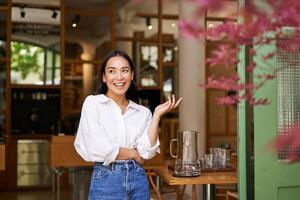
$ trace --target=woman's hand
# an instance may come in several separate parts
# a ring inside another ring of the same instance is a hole
[[[145,160],[141,158],[143,157],[141,157],[136,149],[132,149],[132,153],[131,151],[132,155],[131,153],[131,158],[141,165],[143,165],[145,161],[143,161]]]
[[[165,102],[166,103],[161,104],[156,107],[153,115],[158,115],[156,116],[160,117],[165,114],[171,111],[176,109],[179,105],[183,98],[181,98],[183,97],[179,98],[176,102],[175,95],[173,95],[167,99],[169,100]]]

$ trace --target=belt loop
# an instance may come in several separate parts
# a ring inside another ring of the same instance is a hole
[[[111,170],[115,170],[115,163],[113,161],[111,164]]]
[[[134,168],[135,169],[138,167],[136,165],[138,164],[134,161],[136,160],[132,160]]]

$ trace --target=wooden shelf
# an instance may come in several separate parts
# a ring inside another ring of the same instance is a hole
[[[174,62],[170,62],[168,63],[163,63],[163,66],[166,67],[177,67],[178,64]]]
[[[206,17],[206,21],[217,21],[230,22],[228,21],[232,22],[236,22],[238,20],[236,18],[230,17]]]
[[[12,83],[11,88],[19,89],[17,88],[24,89],[59,89],[62,87],[59,85],[38,85],[24,84],[20,85],[22,84],[13,84]]]
[[[81,111],[81,108],[75,109],[70,109],[66,108],[65,110],[65,114],[68,115],[79,115]]]
[[[15,135],[13,134],[9,137],[16,139],[50,139],[52,135],[48,134],[15,134]]]
[[[82,81],[83,79],[83,77],[79,75],[75,75],[77,76],[64,76],[64,80],[67,81]]]
[[[141,90],[160,90],[160,87],[158,86],[139,86],[138,88],[139,92]]]
[[[165,14],[163,14],[161,15],[162,19],[173,20],[177,20],[179,19],[179,15]],[[153,18],[159,18],[159,15],[157,14],[141,13],[137,13],[138,18],[139,17],[141,17],[148,18],[146,17]]]
[[[69,64],[83,64],[88,63],[95,64],[99,64],[102,62],[98,60],[90,60],[74,59],[69,59],[65,58],[64,61],[64,63]]]
[[[0,5],[0,11],[8,11],[8,6],[2,5]]]
[[[13,1],[12,6],[17,7],[35,8],[42,9],[40,8],[47,9],[58,10],[60,9],[60,5],[49,5],[43,4],[27,3],[22,3],[14,2]]]
[[[7,58],[5,57],[0,57],[0,62],[3,63],[7,62]]]

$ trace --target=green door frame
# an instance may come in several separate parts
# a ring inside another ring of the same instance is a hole
[[[238,135],[237,133],[238,141],[238,175],[239,185],[238,183],[239,199],[242,200],[254,200],[254,167],[253,148],[253,113],[252,108],[249,104],[243,101],[238,105]],[[240,51],[238,56],[240,61],[238,65],[238,73],[241,79],[241,82],[248,82],[250,79],[249,73],[246,72],[246,67],[250,64],[249,47],[245,46],[240,46]],[[239,0],[239,10],[243,8],[247,0]],[[238,23],[243,23],[244,18],[238,17]]]

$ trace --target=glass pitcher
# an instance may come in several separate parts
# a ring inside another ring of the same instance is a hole
[[[172,139],[170,143],[170,153],[172,157],[176,158],[174,169],[174,172],[175,176],[196,176],[200,175],[201,172],[200,167],[200,162],[198,156],[197,148],[198,142],[197,143],[199,135],[198,137],[199,132],[191,130],[186,130],[182,131],[178,131],[177,134],[177,139]],[[172,147],[174,142],[177,142],[177,151],[176,155],[173,154]]]

